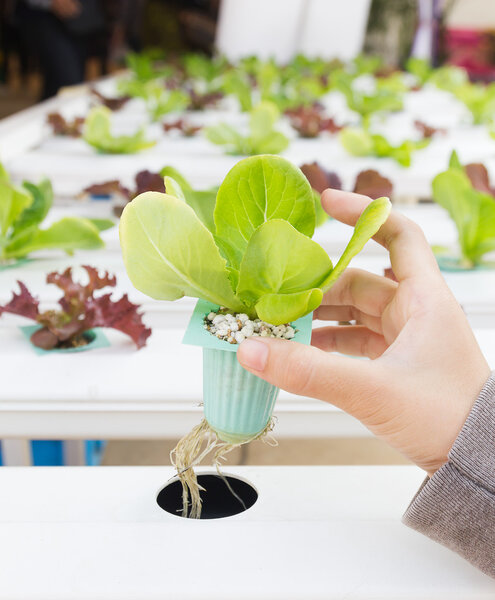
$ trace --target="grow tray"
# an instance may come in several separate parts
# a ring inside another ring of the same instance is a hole
[[[225,468],[227,474],[252,484],[259,496],[249,510],[227,518],[192,521],[167,513],[156,503],[157,493],[174,473],[170,467],[30,468],[0,470],[0,486],[4,492],[0,497],[1,573],[0,598],[31,600],[54,598],[89,599],[251,600],[255,599],[286,600],[340,599],[383,600],[466,600],[494,597],[495,583],[453,553],[400,524],[400,518],[425,475],[415,467],[263,467]]]

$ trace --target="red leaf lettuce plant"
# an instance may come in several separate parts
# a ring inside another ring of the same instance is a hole
[[[111,293],[95,296],[95,292],[106,287],[114,287],[117,279],[106,272],[100,277],[96,268],[84,265],[90,281],[85,286],[73,280],[70,267],[62,273],[52,272],[47,275],[47,283],[56,285],[64,292],[62,297],[58,302],[62,310],[47,310],[40,313],[38,300],[32,296],[25,284],[19,281],[20,293],[14,294],[11,301],[0,309],[0,315],[6,312],[26,317],[35,321],[42,326],[31,335],[31,342],[36,346],[46,350],[77,347],[88,343],[88,331],[96,327],[106,327],[116,329],[131,337],[138,349],[144,346],[152,330],[146,328],[138,311],[139,306],[130,302],[126,294],[117,301],[111,300]]]

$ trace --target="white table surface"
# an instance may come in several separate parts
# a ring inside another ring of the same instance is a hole
[[[234,467],[225,471],[248,479],[259,492],[259,500],[246,512],[226,519],[192,522],[163,512],[155,502],[156,494],[172,474],[170,467],[103,468],[29,468],[0,470],[0,537],[0,598],[8,600],[111,600],[197,600],[250,600],[254,598],[276,600],[348,599],[359,600],[486,600],[495,598],[495,582],[446,549],[402,525],[399,520],[425,475],[415,467]]]
[[[202,356],[200,347],[182,345],[183,329],[155,329],[145,348],[136,351],[132,342],[123,334],[105,329],[105,334],[112,343],[110,347],[72,354],[37,355],[15,325],[23,323],[22,318],[6,315],[0,323],[0,361],[3,366],[2,383],[0,390],[0,437],[59,438],[159,438],[180,436],[200,420],[202,412]],[[275,432],[277,436],[312,437],[368,435],[368,431],[355,420],[334,407],[319,401],[292,395],[282,391],[275,410],[278,420]],[[495,368],[495,329],[480,329],[474,331],[491,368]]]

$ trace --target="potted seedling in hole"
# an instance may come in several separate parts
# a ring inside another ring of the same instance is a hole
[[[14,294],[11,301],[4,306],[0,306],[0,314],[9,313],[35,320],[36,325],[21,328],[38,352],[49,351],[72,351],[89,349],[108,345],[106,338],[94,328],[112,328],[120,331],[131,337],[138,349],[144,346],[152,330],[146,328],[138,311],[139,306],[130,302],[126,294],[118,300],[113,300],[110,293],[96,295],[97,291],[107,287],[115,287],[117,279],[106,272],[101,276],[94,267],[84,265],[89,281],[85,284],[74,281],[70,267],[62,273],[53,272],[48,274],[46,280],[48,284],[54,284],[62,290],[63,294],[58,303],[61,309],[40,311],[39,302],[29,291],[25,284],[19,281],[20,294]]]
[[[462,166],[455,152],[451,155],[448,169],[435,177],[432,184],[433,198],[438,204],[447,210],[455,225],[458,233],[458,240],[461,257],[451,257],[441,254],[436,257],[441,267],[446,270],[464,270],[484,266],[494,266],[483,262],[484,256],[489,253],[495,251],[495,202],[494,191],[490,185],[488,173],[483,165],[477,164]]]
[[[315,228],[315,207],[312,189],[302,172],[286,160],[270,154],[243,159],[227,174],[218,191],[211,219],[206,222],[186,201],[178,184],[166,183],[167,194],[149,192],[140,195],[125,207],[120,221],[120,237],[125,267],[134,286],[154,299],[171,301],[186,296],[200,298],[184,341],[203,346],[204,366],[203,381],[205,420],[177,444],[173,459],[184,488],[184,515],[199,517],[201,505],[196,477],[193,468],[213,448],[216,462],[229,450],[264,435],[271,427],[271,416],[278,389],[242,369],[236,358],[236,349],[244,338],[255,335],[285,338],[289,344],[294,340],[309,341],[311,313],[321,303],[324,293],[332,286],[351,260],[378,230],[389,214],[391,204],[387,198],[378,198],[367,207],[356,224],[351,239],[335,267],[322,247],[311,239]]]
[[[25,260],[29,254],[42,250],[60,249],[70,254],[76,249],[97,249],[103,247],[104,243],[100,236],[100,231],[110,228],[115,224],[110,220],[92,219],[77,217],[64,217],[43,230],[40,226],[48,214],[53,202],[53,192],[50,181],[45,179],[36,185],[25,181],[21,187],[13,184],[4,168],[0,164],[0,269],[11,266]]]

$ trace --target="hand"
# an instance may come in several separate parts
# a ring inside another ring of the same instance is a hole
[[[375,434],[431,474],[446,462],[448,454],[490,372],[463,312],[441,275],[431,250],[420,228],[401,214],[393,212],[373,239],[389,250],[392,268],[399,283],[361,270],[348,269],[325,295],[322,305],[315,311],[315,318],[332,321],[356,320],[355,326],[329,326],[313,330],[312,347],[276,339],[252,338],[241,343],[237,357],[243,367],[264,379],[290,392],[320,399],[335,405],[357,418]],[[326,189],[322,197],[322,204],[331,217],[353,226],[371,198],[357,194]],[[370,357],[369,362],[332,354],[333,350],[346,355]]]
[[[54,14],[61,19],[68,19],[76,17],[81,11],[81,6],[79,0],[52,0],[51,5],[51,9]]]

